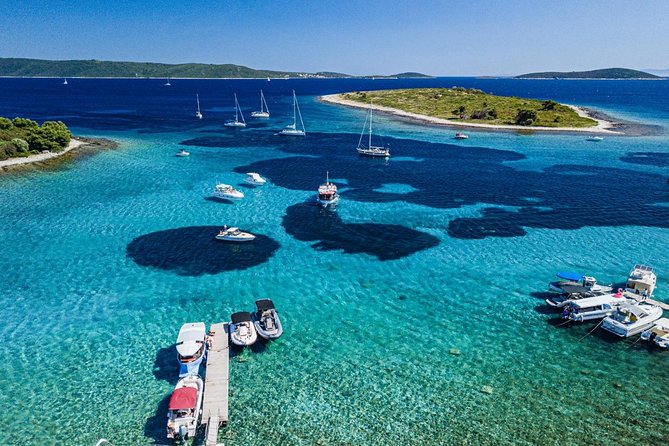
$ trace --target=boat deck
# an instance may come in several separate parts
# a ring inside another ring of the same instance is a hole
[[[206,446],[217,446],[218,430],[220,425],[226,425],[228,421],[229,372],[229,357],[228,330],[227,324],[223,323],[212,324],[210,329],[211,345],[207,353],[207,357],[204,400],[202,418],[202,424],[207,424]]]
[[[666,311],[669,311],[669,304],[649,298],[645,299],[640,295],[632,293],[628,291],[625,291],[624,295],[628,298],[632,299],[638,302],[645,302],[659,307]]]

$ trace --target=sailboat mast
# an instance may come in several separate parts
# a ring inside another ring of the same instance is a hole
[[[237,98],[236,93],[234,94],[235,100],[235,122],[239,122],[238,119],[238,111],[239,107]]]
[[[263,91],[261,90],[260,98],[261,102],[261,106],[260,111],[263,112],[264,112],[263,103],[264,102]]]
[[[371,150],[372,145],[372,141],[371,143],[372,137],[372,128],[373,114],[373,110],[372,105],[370,100],[370,117],[369,136],[369,141],[368,146]]]
[[[200,94],[196,94],[197,108],[197,112],[200,113],[199,95]]]
[[[294,90],[293,89],[293,94],[294,98],[293,105],[294,117],[293,128],[296,128],[296,95]]]

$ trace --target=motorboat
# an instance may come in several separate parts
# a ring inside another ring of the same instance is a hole
[[[234,242],[247,242],[252,241],[257,237],[250,233],[241,231],[238,227],[229,227],[231,228],[224,227],[215,238],[218,240]]]
[[[652,327],[656,321],[662,317],[663,312],[662,308],[646,303],[627,302],[621,305],[609,316],[605,318],[602,324],[603,329],[618,336],[626,338],[640,333]]]
[[[322,205],[326,207],[329,205],[335,205],[339,200],[339,196],[337,190],[337,186],[333,183],[329,182],[329,171],[326,174],[326,182],[319,186],[318,190],[317,201]]]
[[[251,117],[256,118],[261,118],[265,119],[270,117],[270,115],[264,95],[262,89],[260,92],[260,105],[261,103],[260,111],[254,111],[251,113]]]
[[[454,137],[454,139],[456,139],[463,140],[468,139],[468,135],[465,134],[460,132],[457,132]]]
[[[258,186],[266,184],[266,180],[263,178],[257,173],[253,172],[249,172],[244,180],[245,182],[249,184]]]
[[[562,319],[568,319],[575,322],[583,322],[591,320],[601,319],[610,315],[614,312],[616,308],[628,300],[621,294],[611,294],[580,299],[572,301],[565,305],[562,314]]]
[[[596,142],[600,142],[603,141],[604,138],[599,136],[593,136],[586,138],[586,141]]]
[[[641,333],[641,339],[646,341],[653,342],[659,347],[664,348],[669,348],[669,319],[665,318],[661,318],[656,320],[653,326],[649,329]]]
[[[182,326],[178,334],[176,343],[177,359],[180,365],[180,369],[179,376],[181,377],[199,373],[199,367],[206,355],[206,331],[204,322],[197,322],[195,323],[187,323]]]
[[[196,99],[197,107],[196,112],[195,114],[196,118],[201,119],[203,118],[203,114],[201,112],[199,100],[199,94],[196,94]]]
[[[190,153],[186,151],[186,150],[182,148],[175,154],[175,156],[180,157],[187,157],[191,154]]]
[[[215,187],[214,192],[213,190],[212,196],[218,198],[222,199],[235,200],[239,200],[244,198],[244,194],[240,191],[235,189],[230,185],[224,184],[219,182]]]
[[[279,135],[288,136],[305,136],[306,133],[299,106],[296,95],[293,89],[293,123],[288,125],[283,129],[279,133]],[[301,129],[297,127],[297,117],[299,117],[299,121],[301,125]]]
[[[629,274],[626,284],[626,291],[633,294],[639,295],[645,298],[652,297],[654,291],[656,286],[657,278],[653,267],[639,264],[634,266]]]
[[[168,405],[167,438],[172,439],[180,439],[182,442],[195,437],[201,414],[204,391],[204,385],[202,379],[197,375],[188,375],[177,382],[175,389],[170,397]]]
[[[375,146],[372,143],[373,108],[370,102],[370,108],[361,133],[358,145],[356,149],[358,154],[366,156],[387,158],[390,157],[389,147]],[[363,137],[367,128],[367,122],[369,122],[368,140],[366,146],[363,142]]]
[[[256,342],[257,338],[257,333],[254,326],[251,313],[247,312],[238,312],[231,315],[231,324],[229,328],[230,338],[232,343],[238,346],[249,346]]]
[[[586,294],[590,293],[605,294],[613,292],[613,286],[609,285],[599,285],[594,277],[590,276],[586,276],[579,273],[571,272],[559,272],[555,275],[561,280],[550,282],[548,290],[555,293],[571,295],[578,294]]]
[[[233,120],[226,121],[224,124],[225,127],[241,128],[245,128],[246,124],[243,115],[237,98],[236,93],[234,93],[235,105],[235,119]],[[241,116],[241,121],[240,119]]]
[[[282,325],[277,312],[273,303],[270,299],[260,299],[255,302],[256,307],[256,311],[253,315],[254,326],[258,334],[265,339],[270,340],[274,340],[280,337],[283,333]]]

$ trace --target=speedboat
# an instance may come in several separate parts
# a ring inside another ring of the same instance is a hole
[[[257,333],[254,326],[251,313],[247,312],[238,312],[231,315],[231,324],[229,328],[230,338],[233,344],[244,347],[245,346],[249,346],[256,342],[257,338]]]
[[[258,334],[265,339],[272,340],[279,338],[282,335],[283,331],[282,325],[277,312],[273,303],[270,299],[260,299],[255,302],[256,307],[256,311],[253,316],[255,328]]]
[[[185,150],[183,148],[179,150],[180,151],[176,153],[175,156],[180,157],[186,157],[190,155],[190,153]]]
[[[647,298],[652,296],[656,286],[657,278],[653,268],[645,265],[638,264],[634,266],[629,274],[626,285],[626,291]]]
[[[662,317],[663,311],[660,307],[645,303],[628,302],[619,306],[616,311],[609,316],[605,318],[602,324],[602,328],[618,336],[626,338],[640,333],[653,326],[655,322]]]
[[[580,299],[569,302],[564,308],[562,315],[562,319],[568,319],[575,322],[583,322],[597,319],[601,319],[612,314],[618,306],[628,301],[622,294],[610,294],[608,295],[598,296]]]
[[[468,139],[468,135],[465,134],[460,132],[457,132],[454,137],[454,139],[459,139],[461,140]]]
[[[329,205],[333,205],[337,203],[339,199],[339,196],[337,190],[337,186],[329,181],[329,171],[326,174],[326,183],[319,186],[318,190],[317,201],[322,205],[326,207]]]
[[[665,318],[661,318],[656,320],[653,326],[649,329],[641,333],[641,339],[646,341],[653,342],[659,347],[664,348],[669,348],[669,319]]]
[[[244,198],[244,194],[240,191],[235,189],[230,185],[220,183],[215,186],[214,192],[213,190],[212,196],[217,198],[224,199],[235,200],[239,200]]]
[[[590,276],[586,276],[579,273],[569,272],[559,272],[555,275],[562,280],[550,282],[548,291],[556,293],[569,295],[590,293],[605,294],[613,292],[613,287],[609,285],[607,286],[598,284],[596,278]]]
[[[202,321],[195,323],[187,323],[182,326],[179,332],[176,343],[177,359],[180,365],[180,377],[186,376],[192,374],[198,375],[200,365],[206,355],[206,336],[205,325]]]
[[[204,385],[202,379],[196,375],[189,375],[179,380],[170,398],[168,407],[167,436],[170,439],[179,438],[183,443],[186,439],[195,437],[200,418],[204,391]]]
[[[214,237],[218,240],[236,242],[247,242],[252,241],[257,237],[250,233],[244,232],[240,230],[236,227],[232,227],[228,228],[226,227],[219,232],[219,234]]]
[[[266,184],[266,180],[259,175],[260,174],[253,172],[251,172],[246,174],[247,175],[244,181],[249,184],[258,186]]]
[[[586,138],[586,141],[596,142],[600,142],[603,141],[604,138],[599,136],[594,136]]]

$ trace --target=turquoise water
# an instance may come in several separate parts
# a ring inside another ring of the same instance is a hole
[[[299,97],[309,136],[299,142],[271,136],[287,119],[289,100],[267,94],[270,108],[278,111],[266,126],[226,132],[220,125],[233,106],[217,112],[204,106],[205,120],[193,127],[160,127],[157,119],[138,128],[106,128],[81,121],[76,133],[118,139],[121,147],[82,158],[56,171],[0,176],[0,236],[4,248],[0,260],[0,350],[5,361],[0,402],[9,423],[0,432],[0,444],[92,444],[102,436],[119,445],[164,443],[165,405],[178,373],[172,345],[182,322],[224,322],[231,312],[252,309],[255,298],[269,297],[277,304],[286,332],[279,341],[238,354],[231,359],[230,425],[220,433],[225,444],[358,445],[397,444],[668,444],[669,355],[631,342],[617,342],[599,333],[584,337],[594,325],[556,326],[558,315],[547,310],[540,295],[556,271],[568,269],[595,274],[601,282],[621,281],[635,262],[649,263],[658,269],[657,299],[669,302],[669,222],[666,132],[637,138],[609,137],[601,144],[586,143],[581,136],[470,132],[470,140],[454,143],[449,129],[423,127],[380,116],[375,123],[397,156],[386,163],[358,158],[353,152],[365,113],[319,103],[312,94]],[[270,183],[258,189],[242,188],[247,198],[231,205],[206,199],[216,181],[239,185],[251,167],[268,177]],[[233,224],[263,236],[253,248],[229,248],[210,239],[222,224]],[[343,194],[336,212],[322,212],[309,201],[327,169]],[[667,129],[669,113],[658,107],[655,113],[623,104],[602,106],[631,118],[647,117]],[[173,155],[185,140],[192,155],[184,160]],[[638,164],[638,152],[652,152],[651,161]],[[481,392],[482,386],[492,386],[492,395]]]

